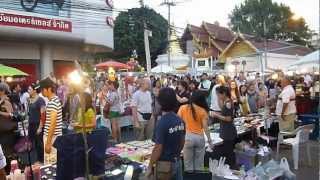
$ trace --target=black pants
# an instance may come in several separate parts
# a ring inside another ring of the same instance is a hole
[[[232,169],[238,168],[236,166],[236,160],[234,150],[235,144],[235,140],[224,140],[223,144],[219,145],[214,147],[213,152],[209,153],[206,153],[207,158],[206,156],[205,160],[206,160],[205,164],[208,165],[209,159],[209,158],[218,160],[222,157],[226,157],[226,159],[225,163],[231,166],[229,167]]]
[[[38,135],[37,132],[37,128],[38,130],[39,124],[37,123],[29,123],[28,131],[28,135],[31,142],[32,142],[33,148],[35,151],[37,155],[37,160],[41,162],[43,162],[44,155],[42,154],[44,153],[43,146],[43,137],[42,133]]]

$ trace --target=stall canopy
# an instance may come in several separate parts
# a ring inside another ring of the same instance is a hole
[[[99,69],[108,69],[110,67],[117,69],[131,69],[131,67],[129,65],[122,63],[112,60],[108,60],[108,61],[103,62],[96,65],[96,68]]]
[[[6,66],[2,64],[0,64],[0,76],[28,76],[28,74],[18,69],[12,67]]]
[[[175,71],[176,70],[172,67],[165,64],[161,64],[151,69],[151,72],[154,73],[170,73]]]
[[[318,50],[317,50],[301,58],[301,59],[290,65],[289,65],[287,69],[291,71],[307,69],[318,69],[319,67],[319,63],[320,51]]]

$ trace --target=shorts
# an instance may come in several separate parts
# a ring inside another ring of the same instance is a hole
[[[115,111],[110,111],[109,114],[109,118],[111,119],[120,117],[120,113]]]

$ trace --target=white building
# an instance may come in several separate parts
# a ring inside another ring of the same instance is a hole
[[[40,0],[36,1],[24,0],[12,0],[8,1],[0,1],[0,63],[16,67],[30,74],[31,81],[48,75],[52,72],[59,76],[64,74],[72,68],[74,60],[92,60],[92,54],[98,52],[104,52],[113,50],[113,24],[112,1],[98,0]],[[57,2],[64,2],[59,7]]]
[[[233,75],[238,72],[242,71],[249,72],[260,72],[263,68],[265,72],[269,72],[273,70],[284,70],[291,64],[299,60],[303,56],[311,52],[311,49],[304,46],[289,43],[281,41],[271,40],[270,39],[265,43],[263,39],[248,35],[238,33],[234,38],[234,39],[224,50],[219,57],[219,60],[225,63],[225,69],[229,74]],[[267,55],[264,54],[265,48],[267,49]]]

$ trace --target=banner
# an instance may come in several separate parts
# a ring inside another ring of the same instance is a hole
[[[61,20],[55,19],[50,19],[37,17],[20,15],[4,13],[0,13],[0,25],[21,27],[37,29],[42,29],[55,31],[66,32],[72,32],[72,22],[68,21]]]

